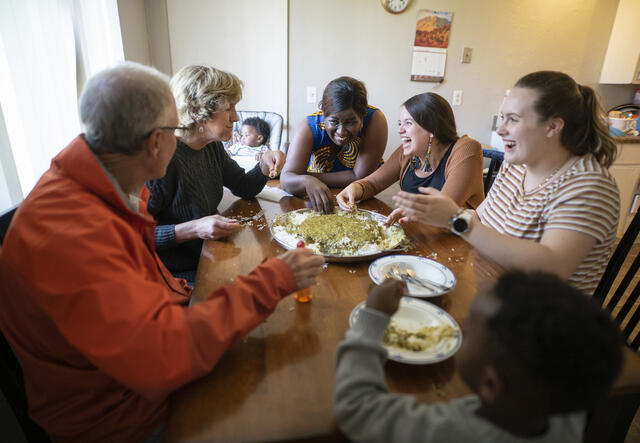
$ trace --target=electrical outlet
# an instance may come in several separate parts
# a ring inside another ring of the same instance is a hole
[[[312,86],[308,86],[306,89],[307,103],[315,103],[317,100],[317,91],[316,87]]]
[[[469,48],[465,47],[462,52],[460,60],[460,63],[471,63],[472,55],[472,48]]]
[[[453,96],[452,105],[455,106],[460,106],[462,103],[463,90],[454,90],[453,92]]]

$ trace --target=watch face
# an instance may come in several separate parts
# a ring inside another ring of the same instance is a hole
[[[399,13],[405,10],[409,4],[410,0],[381,0],[384,7],[387,11],[394,13]]]
[[[468,228],[468,224],[466,220],[462,218],[458,217],[453,220],[452,225],[453,229],[457,232],[461,233],[465,232]]]

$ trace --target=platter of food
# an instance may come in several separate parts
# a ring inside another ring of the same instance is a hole
[[[389,359],[395,361],[408,364],[430,364],[439,362],[447,359],[454,355],[460,347],[462,342],[462,333],[458,324],[447,312],[429,302],[408,297],[403,297],[395,314],[391,317],[391,321],[384,334],[383,345],[387,350]],[[366,302],[362,302],[354,308],[350,316],[349,321],[351,328],[357,323],[359,314],[365,306]]]
[[[408,241],[403,229],[397,224],[387,227],[383,226],[387,217],[375,212],[359,209],[351,212],[336,208],[332,214],[325,214],[309,209],[300,209],[280,215],[271,223],[271,234],[276,241],[286,249],[294,249],[299,241],[303,240],[308,247],[332,262],[368,260],[376,258],[394,251],[401,250]]]

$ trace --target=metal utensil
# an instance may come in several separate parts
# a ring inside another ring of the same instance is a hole
[[[411,279],[415,280],[414,281],[430,285],[436,288],[440,291],[447,291],[452,288],[448,286],[440,284],[440,283],[429,280],[426,280],[422,278],[417,277],[414,270],[412,268],[409,268],[405,269],[405,271]]]
[[[259,212],[252,216],[249,216],[236,219],[237,222],[240,223],[245,223],[251,221],[256,220],[263,216],[264,213],[263,210],[260,210]]]
[[[391,274],[387,273],[386,276],[390,276],[397,279],[406,281],[407,282],[421,287],[428,290],[438,292],[444,292],[449,290],[450,288],[442,284],[419,278],[415,277],[415,271],[410,268],[406,268],[402,270],[397,266],[395,265],[391,267]]]
[[[401,274],[398,270],[391,270],[395,272],[388,272],[385,274],[385,278],[391,278],[413,284],[418,286],[429,291],[429,292],[433,292],[438,291],[432,287],[429,287],[418,282],[414,282],[409,276],[405,274]]]

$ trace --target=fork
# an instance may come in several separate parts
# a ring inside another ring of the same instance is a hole
[[[396,278],[432,291],[437,291],[441,292],[449,290],[450,288],[439,283],[434,282],[422,279],[415,277],[415,271],[410,268],[404,270],[400,270],[395,264],[391,269],[392,277]],[[389,276],[389,273],[386,274]]]
[[[410,278],[416,282],[418,283],[422,283],[433,286],[434,287],[441,291],[446,291],[452,288],[449,288],[451,287],[429,280],[425,280],[417,277],[414,270],[410,268],[406,268],[405,272],[408,276]]]

